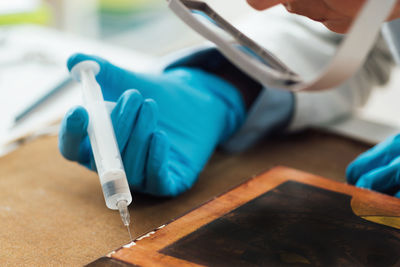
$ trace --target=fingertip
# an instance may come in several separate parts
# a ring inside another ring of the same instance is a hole
[[[143,101],[143,97],[141,93],[136,89],[129,89],[125,91],[120,98],[120,100],[126,104],[128,104],[134,102],[141,102]]]
[[[151,99],[145,99],[143,102],[138,119],[138,127],[142,129],[142,130],[146,132],[150,132],[154,130],[157,125],[158,115],[158,107],[155,101]]]
[[[83,107],[78,106],[69,110],[66,115],[63,119],[61,126],[59,137],[59,143],[58,145],[60,152],[66,159],[74,161],[79,161],[81,157],[79,152],[81,143],[87,135],[88,115],[86,111]]]
[[[140,136],[142,135],[146,135],[154,130],[157,124],[158,114],[158,107],[155,101],[151,99],[145,99],[142,104],[140,108],[136,127],[137,130],[136,135]]]
[[[158,112],[158,106],[154,99],[150,99],[148,98],[143,101],[143,108],[147,110],[146,111],[152,114],[156,117]]]
[[[86,131],[89,118],[88,115],[87,111],[82,107],[80,105],[69,110],[66,115],[64,121],[65,131],[69,133],[82,133],[82,131]]]
[[[349,164],[346,170],[346,174],[347,182],[350,184],[354,185],[357,181],[358,177],[355,174],[355,167],[356,169],[354,162],[353,162]]]
[[[127,110],[132,110],[132,109],[136,110],[140,105],[143,101],[143,97],[139,91],[135,89],[130,89],[126,91],[118,98],[117,103],[114,108],[112,112],[112,116],[116,119],[121,117],[123,113]]]
[[[371,180],[370,179],[369,180],[367,175],[366,175],[362,177],[356,181],[355,186],[360,188],[369,189],[371,190],[372,188]]]

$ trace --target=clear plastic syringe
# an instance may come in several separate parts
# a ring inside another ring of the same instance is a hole
[[[132,239],[129,227],[130,221],[130,215],[128,210],[128,206],[132,201],[132,197],[121,158],[110,116],[108,112],[105,104],[100,86],[96,80],[96,76],[100,71],[100,66],[96,61],[87,60],[76,64],[71,70],[71,74],[74,79],[81,82],[83,99],[84,104],[89,116],[88,132],[96,165],[106,204],[108,208],[115,210],[119,210],[123,223],[128,229],[131,240]]]

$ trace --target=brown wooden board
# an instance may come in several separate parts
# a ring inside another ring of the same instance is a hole
[[[106,208],[98,179],[95,173],[62,158],[58,151],[56,137],[45,137],[24,145],[19,149],[0,159],[0,266],[80,266],[89,263],[128,242],[128,234],[117,213]],[[163,199],[134,194],[134,203],[130,207],[133,224],[133,234],[136,238],[179,216],[252,177],[279,164],[299,169],[343,182],[346,165],[356,156],[367,149],[369,145],[350,139],[318,131],[310,130],[299,134],[272,138],[243,153],[231,155],[216,152],[192,189],[179,197],[171,199]]]
[[[270,171],[250,180],[166,225],[159,228],[136,240],[135,244],[118,250],[110,254],[112,258],[140,266],[261,266],[356,266],[400,266],[400,203],[400,199],[358,188],[285,167],[276,167]]]

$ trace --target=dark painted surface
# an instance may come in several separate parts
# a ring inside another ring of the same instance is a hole
[[[350,203],[352,197],[295,182],[286,182],[273,190],[251,201],[220,218],[202,227],[196,231],[160,251],[162,253],[196,263],[212,266],[358,266],[400,266],[400,231],[392,228],[367,221],[353,214]]]
[[[135,265],[123,262],[112,258],[106,257],[103,257],[85,266],[88,267],[137,267],[137,265]]]

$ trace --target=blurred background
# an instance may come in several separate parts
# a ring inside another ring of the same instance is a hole
[[[66,60],[72,53],[81,52],[100,55],[123,67],[138,71],[155,68],[153,62],[174,51],[203,42],[203,39],[193,32],[169,11],[167,0],[15,0],[11,1],[0,1],[0,95],[0,155],[8,152],[9,143],[14,148],[27,137],[57,132],[57,123],[71,106],[80,104],[80,94],[78,86],[70,81],[65,65]],[[243,0],[230,0],[228,9],[225,1],[205,0],[230,20],[239,19],[252,11]],[[56,125],[53,129],[48,125]]]
[[[42,131],[49,122],[59,120],[68,108],[75,104],[79,104],[79,95],[74,86],[69,86],[65,62],[69,55],[77,51],[101,55],[124,67],[136,70],[145,70],[155,65],[158,59],[180,49],[198,44],[205,41],[183,23],[168,9],[166,0],[14,0],[12,1],[0,1],[0,92],[2,96],[0,100],[0,156],[4,144],[14,143],[22,137]],[[388,126],[400,129],[398,102],[400,95],[400,70],[396,69],[392,79],[384,90],[376,90],[365,108],[361,109],[357,116],[379,124]],[[246,0],[204,0],[224,17],[233,23],[256,12],[247,5]],[[46,108],[41,106],[22,120],[16,122],[15,118],[44,96],[61,86],[69,89],[46,98]],[[346,129],[350,127],[352,131],[365,132],[364,124],[353,126],[339,126]],[[259,25],[267,30],[267,25]],[[53,133],[58,132],[52,128]]]
[[[62,31],[96,39],[112,44],[136,50],[153,55],[164,55],[179,48],[191,45],[201,40],[198,36],[193,33],[168,10],[166,0],[38,0],[16,0],[12,1],[1,1],[0,6],[0,25],[23,23],[35,23],[58,29]],[[219,12],[229,19],[238,19],[252,11],[244,0],[230,0],[227,7],[227,1],[213,0],[205,0]]]

